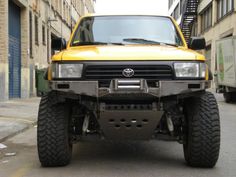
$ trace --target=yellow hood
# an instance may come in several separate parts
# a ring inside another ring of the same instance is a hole
[[[205,60],[204,56],[192,50],[187,49],[183,47],[162,46],[152,45],[149,46],[145,45],[127,45],[123,46],[111,45],[105,46],[86,46],[72,47],[53,56],[52,61],[78,61],[101,60],[107,60],[111,61],[126,60]]]

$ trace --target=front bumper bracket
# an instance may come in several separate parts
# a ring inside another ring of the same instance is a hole
[[[81,95],[96,97],[98,98],[114,94],[145,94],[150,95],[156,97],[162,97],[181,94],[185,94],[193,92],[201,91],[207,89],[210,85],[210,81],[200,80],[190,80],[178,81],[174,80],[170,81],[160,81],[156,82],[156,87],[149,87],[145,79],[115,79],[110,82],[110,87],[99,87],[98,81],[50,81],[50,86],[51,90],[53,90]]]

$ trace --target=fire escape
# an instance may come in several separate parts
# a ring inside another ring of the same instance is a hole
[[[192,30],[194,23],[197,19],[197,13],[199,2],[201,0],[185,0],[183,4],[183,12],[180,26],[184,35],[185,38],[188,44],[189,38],[190,40]]]

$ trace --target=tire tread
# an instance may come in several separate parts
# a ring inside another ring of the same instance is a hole
[[[187,143],[184,148],[185,153],[185,158],[187,162],[190,166],[199,167],[206,167],[210,168],[215,166],[219,156],[220,144],[220,123],[219,112],[217,102],[213,94],[209,92],[206,92],[199,97],[195,97],[192,99],[187,101],[186,107],[187,111],[188,118],[187,123],[188,121],[188,128]]]
[[[38,115],[37,141],[38,147],[38,152],[39,158],[41,165],[45,167],[62,166],[68,165],[71,159],[72,148],[69,144],[68,139],[68,110],[66,104],[57,102],[56,94],[50,93],[41,98]]]

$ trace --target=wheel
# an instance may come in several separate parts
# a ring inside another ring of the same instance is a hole
[[[186,121],[185,138],[185,142],[183,146],[185,159],[188,165],[195,167],[203,167],[210,168],[214,167],[218,159],[220,147],[220,120],[217,102],[213,94],[209,92],[204,92],[201,96],[188,99],[185,103],[184,109],[185,113]]]
[[[226,103],[235,102],[236,102],[236,92],[227,92],[223,94],[224,98]]]
[[[72,144],[70,139],[69,128],[69,106],[64,103],[57,102],[57,95],[54,93],[48,93],[41,98],[38,115],[38,124],[37,135],[38,153],[40,162],[42,166],[47,167],[60,166],[64,166],[70,163],[71,158],[72,154]]]
[[[230,103],[232,100],[232,96],[230,92],[227,92],[223,93],[224,98],[226,103]]]
[[[236,92],[230,92],[231,94],[231,100],[232,102],[236,102]]]

